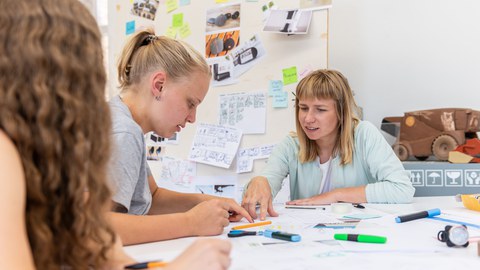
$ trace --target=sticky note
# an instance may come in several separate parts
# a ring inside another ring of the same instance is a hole
[[[288,68],[282,70],[283,76],[283,84],[286,85],[294,83],[298,81],[297,74],[297,67],[295,66]]]
[[[167,0],[166,5],[167,13],[169,13],[174,10],[178,8],[178,0]]]
[[[273,96],[272,108],[287,108],[288,106],[288,93],[284,91],[279,93]]]
[[[228,2],[228,0],[215,0],[216,3],[224,3]]]
[[[269,96],[274,96],[278,93],[282,92],[283,88],[283,82],[280,80],[271,80],[269,83]]]
[[[183,13],[176,13],[178,14],[174,14],[172,20],[172,26],[175,27],[179,27],[183,25]]]
[[[184,38],[188,37],[191,33],[191,31],[188,23],[183,24],[180,28],[179,26],[178,31],[180,38],[184,39]]]
[[[189,0],[180,0],[180,6],[183,6],[190,5],[191,1]]]
[[[169,27],[164,34],[165,36],[175,39],[177,34],[177,28],[173,27]]]
[[[126,35],[127,35],[131,34],[135,32],[135,21],[133,20],[134,21],[130,21],[126,23]]]

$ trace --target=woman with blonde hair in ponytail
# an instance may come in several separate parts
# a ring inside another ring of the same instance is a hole
[[[113,135],[115,142],[114,157],[112,161],[111,174],[114,184],[114,211],[111,216],[114,225],[125,244],[132,244],[191,236],[214,235],[221,234],[230,221],[238,221],[244,217],[253,222],[247,211],[237,204],[234,200],[201,194],[184,194],[158,187],[148,168],[144,138],[144,134],[152,131],[164,138],[168,138],[180,131],[189,123],[195,122],[197,108],[204,99],[207,93],[211,76],[209,67],[202,55],[187,44],[181,41],[162,36],[156,36],[153,30],[146,29],[137,33],[127,42],[120,57],[118,65],[118,75],[121,93],[110,100],[113,123]]]
[[[121,243],[107,220],[107,214],[111,206],[111,194],[107,181],[107,166],[110,160],[111,120],[108,105],[104,98],[106,78],[102,58],[101,37],[95,21],[86,8],[76,0],[1,0],[0,5],[0,122],[0,210],[2,217],[0,224],[0,260],[2,269],[41,270],[66,269],[123,269],[126,264],[135,263],[123,253]],[[230,243],[219,239],[204,239],[195,243],[176,259],[164,269],[226,269],[229,264]]]
[[[260,203],[260,220],[265,219],[267,212],[271,216],[278,216],[272,205],[272,199],[280,190],[283,179],[289,175],[291,201],[286,203],[296,205],[327,204],[338,202],[367,203],[406,203],[411,202],[414,192],[409,176],[389,145],[376,127],[366,121],[360,121],[357,106],[347,80],[340,72],[333,70],[316,70],[301,80],[297,86],[295,95],[296,133],[289,135],[275,147],[261,175],[252,178],[247,187],[241,205],[248,210],[252,217],[256,218],[256,205]]]

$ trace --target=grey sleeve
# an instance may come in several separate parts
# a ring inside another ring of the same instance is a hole
[[[138,140],[133,134],[125,132],[113,133],[114,141],[113,158],[110,169],[111,171],[112,182],[114,183],[113,200],[114,201],[126,207],[130,211],[131,204],[135,189],[139,181],[141,167],[142,157],[143,142]]]

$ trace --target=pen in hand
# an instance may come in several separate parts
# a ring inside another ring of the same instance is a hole
[[[159,267],[165,267],[167,264],[167,262],[159,261],[153,261],[149,262],[137,263],[125,266],[125,269],[145,269]]]

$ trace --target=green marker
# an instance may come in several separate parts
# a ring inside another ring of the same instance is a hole
[[[386,237],[380,236],[369,235],[355,234],[335,234],[333,239],[340,240],[353,241],[357,242],[372,243],[377,243],[381,244],[386,243],[387,239]]]

